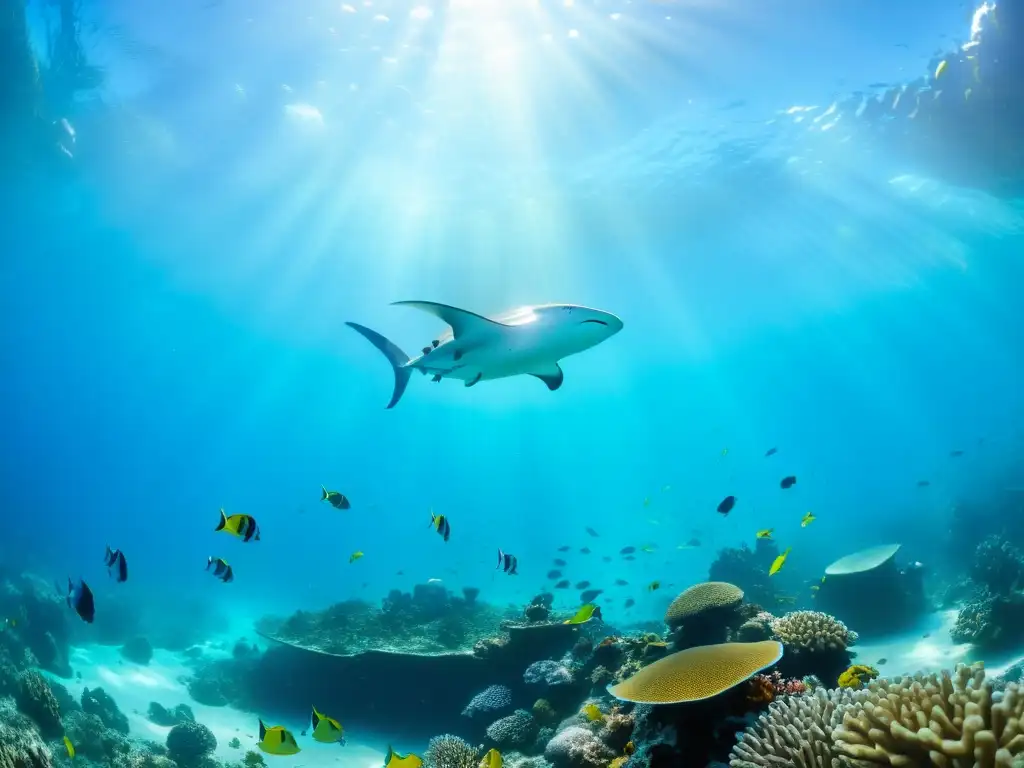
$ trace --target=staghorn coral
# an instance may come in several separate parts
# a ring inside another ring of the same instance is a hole
[[[205,756],[217,749],[217,739],[209,728],[197,722],[189,720],[175,725],[168,733],[166,743],[167,749],[171,758],[181,766],[196,766],[201,764]]]
[[[855,643],[858,638],[857,633],[850,631],[844,623],[825,613],[804,610],[789,613],[780,618],[772,619],[771,626],[774,636],[786,646],[787,650],[798,653],[804,651],[814,652],[844,650]]]
[[[59,703],[47,681],[38,671],[31,670],[23,672],[19,675],[15,695],[15,700],[20,710],[34,721],[45,739],[60,738],[63,733]]]
[[[783,653],[783,646],[775,641],[763,641],[758,643],[729,643],[692,648],[675,653],[640,669],[635,675],[608,689],[611,694],[620,699],[637,703],[666,704],[696,701],[713,697],[749,679],[754,675],[779,661]]]
[[[487,737],[503,750],[531,748],[536,738],[539,728],[537,721],[528,711],[519,709],[509,716],[500,719],[491,724],[486,731]]]
[[[425,752],[423,758],[425,768],[477,768],[478,750],[464,740],[454,735],[445,734],[431,739]]]
[[[765,766],[791,766],[795,768],[833,768],[834,749],[832,745],[832,737],[853,694],[847,690],[828,691],[818,689],[811,694],[781,698],[775,701],[753,726],[746,729],[732,749],[729,763],[732,768],[761,768]]]
[[[463,711],[462,715],[470,718],[481,717],[491,717],[500,712],[510,709],[512,705],[512,690],[505,685],[492,685],[475,695]]]
[[[991,768],[998,765],[1009,765],[1014,756],[1024,756],[1024,692],[1015,684],[1009,684],[1000,698],[993,696],[992,682],[986,681],[983,665],[979,663],[972,666],[958,665],[952,674],[947,671],[872,681],[865,690],[854,692],[852,702],[844,712],[841,726],[833,732],[834,747],[842,765],[858,768],[880,764],[905,765],[939,765],[954,768]]]

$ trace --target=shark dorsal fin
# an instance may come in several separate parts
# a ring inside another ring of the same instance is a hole
[[[441,303],[422,301],[401,301],[392,303],[397,306],[409,306],[423,311],[432,314],[451,326],[454,338],[468,334],[485,333],[507,327],[503,324],[472,312]]]

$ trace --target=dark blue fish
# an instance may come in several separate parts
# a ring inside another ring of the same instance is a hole
[[[69,576],[68,581],[67,602],[85,622],[92,623],[95,616],[95,608],[93,594],[91,590],[83,580],[79,579],[78,583],[74,584]]]
[[[107,545],[105,553],[104,562],[108,569],[108,573],[115,578],[118,583],[122,583],[126,581],[128,577],[128,569],[125,557],[122,551],[117,549],[113,550]]]
[[[723,499],[717,507],[717,511],[721,514],[728,515],[734,507],[736,502],[736,496],[730,495]]]
[[[553,563],[557,566],[563,567],[567,565],[567,563],[564,559],[558,558],[553,559]]]
[[[602,589],[598,589],[589,589],[582,592],[580,598],[581,603],[587,603],[591,602],[599,596],[603,591]]]
[[[788,489],[795,485],[797,481],[796,476],[785,476],[780,482],[780,487],[783,489]]]
[[[552,570],[547,573],[547,579],[558,579],[562,577],[562,572],[559,570]]]
[[[504,572],[509,575],[517,575],[517,558],[513,555],[505,553],[499,548],[498,551],[498,563],[497,568],[502,568]]]
[[[776,447],[772,447],[766,451],[764,455],[765,457],[769,457],[777,453],[778,449]]]
[[[597,531],[590,527],[586,527],[585,530],[590,536],[595,537],[599,537],[599,533]]]

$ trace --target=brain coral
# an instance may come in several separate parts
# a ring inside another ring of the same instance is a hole
[[[506,750],[532,746],[537,734],[539,727],[534,717],[528,712],[524,710],[517,710],[513,714],[495,721],[486,730],[487,737],[493,741],[499,748]]]
[[[462,715],[472,718],[478,716],[492,716],[496,713],[511,708],[512,704],[512,690],[505,685],[491,685],[480,693],[476,694],[463,711]]]
[[[607,687],[610,694],[620,699],[639,703],[658,704],[679,703],[710,698],[741,683],[762,670],[775,664],[782,657],[783,647],[779,642],[769,640],[752,643],[728,643],[696,647],[680,651],[657,661],[641,669],[631,677],[616,685]]]
[[[776,638],[794,652],[805,651],[816,652],[832,650],[844,650],[857,641],[857,634],[847,628],[845,624],[829,614],[807,610],[792,612],[771,621],[771,629]]]
[[[448,734],[431,738],[423,757],[425,768],[477,768],[478,750],[461,738]]]
[[[744,732],[730,754],[730,767],[735,768],[761,768],[765,766],[792,766],[796,768],[832,768],[834,753],[832,742],[832,734],[842,717],[844,707],[853,698],[849,690],[826,691],[819,688],[811,694],[803,696],[790,696],[775,700],[755,725]]]
[[[679,625],[688,619],[710,610],[733,608],[741,602],[744,594],[740,588],[725,582],[706,582],[689,587],[677,596],[668,607],[665,616],[665,623],[671,626]]]
[[[1005,766],[1016,765],[1024,752],[1024,693],[1017,684],[1008,684],[1001,698],[993,696],[992,684],[986,680],[981,663],[972,666],[958,665],[953,674],[948,672],[872,681],[867,689],[853,693],[853,703],[845,709],[841,726],[833,732],[833,742],[842,766],[896,765],[917,766],[931,765],[958,768]]]
[[[166,743],[170,757],[180,765],[186,766],[198,764],[204,756],[217,748],[217,741],[215,736],[206,726],[194,721],[186,721],[174,726],[168,733]]]

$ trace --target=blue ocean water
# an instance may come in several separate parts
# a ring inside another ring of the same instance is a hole
[[[3,558],[59,583],[82,576],[96,591],[98,613],[122,600],[174,621],[230,621],[233,632],[264,615],[321,609],[347,598],[378,599],[430,579],[480,588],[482,601],[522,605],[552,585],[545,574],[567,544],[565,577],[605,588],[604,616],[619,626],[658,620],[679,590],[702,579],[721,548],[739,546],[767,527],[790,554],[781,578],[794,591],[831,561],[860,547],[899,541],[905,557],[939,570],[950,556],[949,518],[957,503],[996,504],[1021,470],[1020,202],[984,181],[1003,165],[998,151],[969,153],[973,135],[934,137],[921,123],[905,129],[931,150],[914,156],[843,104],[853,97],[934,76],[934,57],[970,40],[972,8],[959,2],[523,1],[142,2],[83,4],[82,49],[103,70],[103,84],[66,107],[77,136],[69,169],[39,168],[5,186],[2,253]],[[623,318],[623,332],[563,363],[566,383],[555,393],[529,376],[464,386],[416,376],[396,409],[384,410],[393,382],[385,359],[343,323],[361,322],[414,352],[445,329],[437,319],[390,301],[434,300],[489,316],[519,305],[564,302],[600,308]],[[257,517],[262,540],[250,544],[213,532],[220,508]],[[122,586],[108,580],[100,559],[107,543],[127,553],[132,577]],[[28,14],[37,53],[45,59],[48,8],[32,0]],[[222,585],[203,570],[210,555],[231,561],[236,581]],[[353,509],[339,512],[320,501],[321,484],[349,496]],[[446,544],[430,528],[430,510],[447,515],[453,532]],[[518,577],[494,569],[498,548],[518,556]],[[578,590],[555,591],[557,608],[578,606]],[[624,546],[649,547],[627,563],[616,554]],[[715,511],[727,494],[738,498],[728,517]]]

